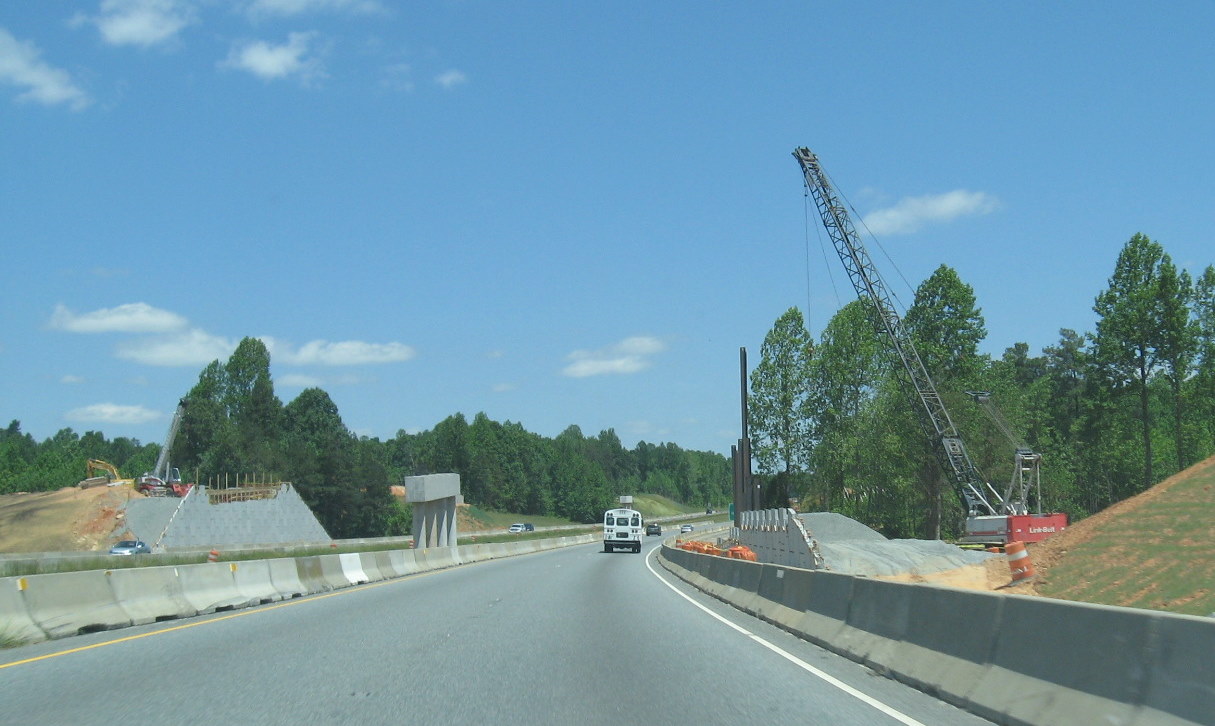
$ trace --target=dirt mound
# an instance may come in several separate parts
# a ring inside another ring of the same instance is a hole
[[[1215,580],[1215,528],[1210,525],[1215,516],[1215,456],[1170,477],[1142,493],[1118,503],[1069,527],[1064,531],[1028,548],[1039,576],[1030,586],[1034,592],[1053,597],[1206,615],[1214,600],[1211,582]]]
[[[93,551],[106,549],[123,535],[123,514],[126,502],[133,497],[142,497],[128,485],[112,487],[97,487],[83,490],[75,487],[68,487],[52,492],[22,493],[0,495],[0,553],[76,551]]]

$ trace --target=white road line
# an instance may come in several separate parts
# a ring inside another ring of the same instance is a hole
[[[655,547],[646,557],[646,565],[653,575],[674,592],[707,614],[793,663],[832,686],[854,697],[875,709],[908,726],[925,726],[923,723],[877,700],[824,672],[774,644],[721,616],[702,605],[677,588],[655,570],[650,559],[660,549]]]

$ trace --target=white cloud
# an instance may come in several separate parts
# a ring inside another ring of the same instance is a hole
[[[998,208],[999,201],[989,194],[964,190],[955,190],[943,194],[904,198],[893,206],[872,212],[864,217],[864,224],[874,235],[885,235],[906,234],[918,231],[923,224],[934,222],[946,222],[962,216],[987,214]]]
[[[316,55],[308,56],[310,47],[318,36],[316,32],[291,32],[286,43],[281,45],[273,45],[265,41],[248,41],[232,47],[227,58],[220,63],[220,67],[243,70],[267,81],[296,76],[305,82],[326,76],[320,58]]]
[[[132,45],[146,47],[171,43],[183,29],[198,20],[193,6],[183,0],[102,0],[100,15],[94,18],[78,14],[72,21],[76,24],[87,22],[95,24],[105,43],[116,46]]]
[[[414,91],[414,84],[411,65],[404,63],[394,63],[383,68],[380,83],[382,87],[393,91],[410,92]]]
[[[375,382],[375,378],[367,378],[355,375],[347,375],[320,377],[303,374],[286,374],[275,378],[276,385],[306,388],[310,387],[356,385],[371,382]]]
[[[391,363],[407,361],[415,357],[416,353],[412,347],[401,343],[370,343],[359,341],[330,342],[323,340],[315,340],[307,343],[297,349],[287,343],[266,337],[261,338],[270,352],[273,360],[291,365],[317,365],[336,366]]]
[[[79,376],[68,374],[61,377],[60,381],[61,383],[70,385],[84,383],[85,379]]]
[[[280,17],[288,17],[310,12],[327,11],[366,13],[376,13],[385,10],[379,1],[373,0],[252,0],[247,7],[247,12],[254,20],[269,16]]]
[[[276,385],[305,388],[320,387],[323,383],[322,379],[312,376],[301,374],[288,374],[275,378]]]
[[[73,110],[80,110],[89,105],[90,99],[80,88],[75,85],[67,72],[51,66],[39,59],[40,51],[34,44],[18,40],[4,28],[0,26],[0,83],[16,86],[27,89],[17,96],[17,100],[23,102],[33,101],[48,106],[67,103]]]
[[[194,329],[189,331],[168,336],[160,336],[121,343],[116,350],[117,357],[148,365],[168,366],[205,365],[215,360],[226,360],[236,348],[236,343],[221,337],[212,335],[200,330]]]
[[[640,438],[650,437],[655,438],[669,436],[672,431],[667,427],[658,426],[647,420],[634,420],[626,423],[626,428],[627,432]]]
[[[156,420],[163,416],[159,413],[141,406],[122,405],[110,403],[99,403],[70,410],[63,416],[70,421],[80,423],[141,424]]]
[[[509,383],[500,383],[492,385],[492,391],[496,393],[503,393],[512,391],[518,388],[517,384]]]
[[[80,333],[99,333],[108,332],[141,333],[170,332],[184,329],[187,325],[186,319],[174,313],[156,308],[141,302],[125,304],[114,307],[77,315],[61,304],[57,304],[51,318],[50,326],[54,329]]]
[[[467,74],[455,69],[451,69],[441,73],[435,77],[434,82],[446,89],[450,89],[458,85],[462,85],[468,81]]]
[[[608,374],[627,374],[639,372],[650,366],[649,357],[665,349],[665,344],[657,338],[646,336],[634,336],[605,348],[594,351],[576,350],[566,357],[572,362],[561,371],[564,375],[577,378]]]

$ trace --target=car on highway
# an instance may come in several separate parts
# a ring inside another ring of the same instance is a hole
[[[683,524],[680,528],[680,533],[688,533],[693,531],[694,527],[690,524]]]
[[[508,529],[508,533],[521,533],[526,531],[526,526],[522,523],[513,523]]]
[[[657,523],[648,523],[646,529],[646,536],[657,535],[662,535],[662,530],[661,525]]]
[[[117,543],[109,550],[109,554],[114,555],[131,555],[147,553],[151,553],[151,548],[145,542],[137,540],[125,540]]]

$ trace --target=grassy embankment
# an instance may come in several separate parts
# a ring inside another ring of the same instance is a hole
[[[1207,615],[1215,612],[1215,456],[1142,493],[1086,520],[1082,520],[1060,536],[1060,543],[1043,542],[1051,561],[1036,587],[1045,596],[1095,603],[1160,610],[1193,615]]]

